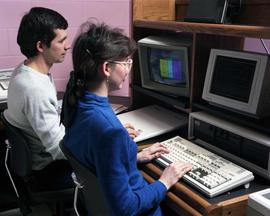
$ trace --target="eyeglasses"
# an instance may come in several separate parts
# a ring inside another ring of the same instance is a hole
[[[122,65],[128,69],[126,70],[130,70],[132,66],[133,62],[133,60],[132,59],[128,59],[125,61],[108,61],[111,63],[118,64]]]

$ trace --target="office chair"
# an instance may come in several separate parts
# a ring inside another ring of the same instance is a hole
[[[76,186],[74,198],[74,208],[77,214],[77,216],[79,216],[79,213],[76,206],[77,201],[78,191],[82,191],[82,204],[87,211],[91,213],[91,215],[98,216],[105,216],[110,215],[110,211],[107,203],[101,191],[98,179],[94,173],[88,168],[80,163],[66,148],[63,144],[63,141],[60,142],[60,147],[62,151],[66,157],[69,161],[74,171],[75,175],[72,176],[74,182]]]
[[[55,205],[57,216],[64,215],[64,202],[69,200],[71,201],[73,197],[74,188],[63,189],[57,190],[43,191],[45,190],[39,191],[34,189],[33,185],[38,185],[38,182],[36,182],[32,173],[32,159],[30,150],[26,140],[21,130],[15,127],[8,122],[5,118],[3,113],[1,113],[1,118],[5,128],[8,139],[5,141],[6,145],[5,165],[8,175],[16,194],[20,210],[23,216],[28,215],[32,211],[30,207],[31,206],[39,204],[48,203]]]

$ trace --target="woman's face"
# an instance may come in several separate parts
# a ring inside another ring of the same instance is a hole
[[[131,69],[132,65],[132,60],[131,58],[127,58],[121,61],[112,61],[109,63],[113,64],[112,67],[112,71],[109,78],[109,84],[110,90],[118,90],[122,88],[123,84],[129,73]]]

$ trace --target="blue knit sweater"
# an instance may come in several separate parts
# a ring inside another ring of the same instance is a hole
[[[112,215],[123,216],[130,216],[143,214],[148,215],[162,215],[159,204],[166,194],[166,187],[159,181],[149,184],[144,180],[137,168],[137,145],[129,136],[127,132],[113,112],[107,97],[101,97],[91,93],[86,92],[84,97],[78,102],[78,108],[75,120],[71,128],[66,133],[64,139],[64,143],[68,150],[82,163],[88,167],[95,170],[100,182],[103,193],[112,211]]]

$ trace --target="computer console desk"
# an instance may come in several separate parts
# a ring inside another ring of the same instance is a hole
[[[133,92],[132,105],[135,109],[144,106],[154,103],[167,104],[184,112],[189,113],[196,109],[191,104],[201,100],[201,98],[208,59],[211,48],[235,50],[243,50],[245,37],[270,39],[270,27],[269,23],[270,17],[269,11],[270,7],[270,0],[248,0],[242,1],[242,6],[240,15],[236,19],[234,24],[221,24],[195,23],[183,22],[183,17],[185,17],[186,10],[189,0],[176,0],[176,21],[165,21],[142,19],[133,21],[133,36],[136,41],[151,35],[163,36],[184,36],[193,40],[191,59],[190,90],[190,94],[189,101],[182,101],[172,98],[166,98],[150,91],[150,92],[142,88],[138,58],[135,53],[133,58],[134,62],[133,67],[132,82]],[[228,193],[209,199],[182,181],[178,182],[168,193],[165,200],[165,205],[172,210],[175,215],[193,215],[198,216],[202,215],[217,216],[244,216],[246,213],[248,194],[257,191],[270,187],[270,182],[259,177],[255,176],[255,180],[251,182],[249,189],[242,187],[237,188]],[[151,182],[158,178],[163,170],[154,163],[149,163],[140,166],[140,170],[147,181]],[[139,149],[143,148],[148,143],[152,143],[151,140],[144,143],[139,143]],[[172,216],[172,213],[166,215]]]

